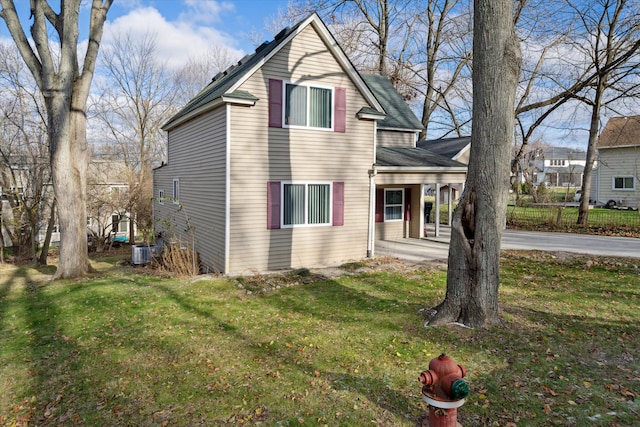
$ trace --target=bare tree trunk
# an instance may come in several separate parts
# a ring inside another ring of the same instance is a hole
[[[587,149],[586,158],[582,181],[582,190],[580,198],[580,202],[577,223],[579,225],[586,226],[588,222],[589,202],[591,187],[591,180],[593,167],[596,157],[596,146],[599,129],[600,115],[602,104],[602,96],[606,86],[604,78],[598,80],[594,102],[592,106],[592,111],[589,132],[589,137]]]
[[[58,205],[57,209],[60,232],[60,261],[55,275],[55,279],[77,277],[85,275],[90,271],[86,232],[86,181],[89,156],[88,146],[86,140],[86,120],[84,111],[72,110],[70,106],[72,102],[66,100],[64,96],[55,96],[49,101],[50,105],[49,111],[60,113],[52,114],[50,120],[50,151],[54,192]]]
[[[428,324],[432,325],[459,321],[470,327],[482,327],[500,322],[498,303],[500,242],[505,221],[509,181],[510,150],[514,134],[514,105],[521,60],[519,43],[514,31],[513,20],[513,2],[509,0],[476,0],[474,4],[473,121],[470,160],[464,194],[454,214],[448,262],[447,287],[445,299],[435,310]]]
[[[51,241],[51,238],[55,221],[56,204],[55,199],[52,202],[50,210],[50,215],[44,240],[43,244],[38,260],[37,264],[41,266],[47,265],[48,253]]]

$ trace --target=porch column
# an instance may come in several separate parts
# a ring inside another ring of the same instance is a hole
[[[448,226],[451,226],[452,222],[452,205],[453,207],[452,199],[453,193],[452,184],[448,182],[448,223],[447,221]]]
[[[419,197],[420,203],[420,226],[419,230],[422,235],[419,237],[426,237],[425,229],[426,225],[424,216],[425,212],[424,207],[425,184],[420,184],[420,199]]]
[[[374,257],[375,237],[375,207],[376,189],[375,180],[376,170],[369,170],[369,184],[370,188],[369,201],[369,221],[368,230],[367,253],[367,257],[370,258]]]
[[[440,183],[436,183],[435,186],[436,193],[435,206],[435,237],[439,237],[440,233],[440,187],[441,189]]]

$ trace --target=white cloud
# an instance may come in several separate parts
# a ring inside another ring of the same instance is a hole
[[[161,58],[167,61],[167,65],[172,68],[180,68],[191,58],[203,55],[213,46],[221,46],[225,47],[238,57],[243,56],[243,52],[237,48],[237,43],[233,37],[210,26],[199,25],[199,22],[209,22],[225,10],[223,6],[215,2],[202,2],[203,6],[196,6],[199,12],[191,12],[182,14],[174,21],[169,21],[156,9],[152,7],[141,7],[131,10],[127,14],[105,23],[103,43],[108,44],[115,34],[122,34],[129,33],[134,38],[150,34],[155,34],[158,52]],[[194,14],[202,13],[200,19],[196,20],[191,19]],[[197,4],[201,3],[192,0],[187,3]]]
[[[178,20],[185,22],[189,22],[212,23],[220,21],[222,13],[235,10],[235,6],[231,3],[208,0],[185,0],[184,2],[187,9],[179,15]]]

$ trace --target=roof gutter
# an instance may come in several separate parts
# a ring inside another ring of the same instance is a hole
[[[467,167],[449,166],[435,166],[431,167],[417,166],[378,166],[374,165],[373,168],[376,171],[380,173],[400,173],[404,172],[407,173],[422,172],[426,173],[431,172],[453,172],[466,173],[468,169]]]
[[[630,144],[628,145],[609,146],[607,146],[597,147],[598,150],[608,149],[623,148],[639,148],[640,146],[640,144]]]
[[[199,108],[194,110],[172,122],[165,124],[161,129],[165,131],[169,131],[186,122],[200,115],[210,111],[222,105],[227,104],[249,106],[254,106],[258,99],[241,98],[235,97],[231,94],[228,93],[223,95],[204,105]]]
[[[423,130],[421,129],[400,128],[390,127],[385,127],[379,126],[378,129],[381,130],[391,131],[406,132],[420,132]]]

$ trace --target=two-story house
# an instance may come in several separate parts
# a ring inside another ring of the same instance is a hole
[[[565,147],[549,146],[542,149],[542,167],[538,169],[537,178],[537,184],[545,183],[546,185],[554,187],[580,187],[582,184],[582,178],[586,161],[586,152],[571,148]]]
[[[640,116],[632,116],[628,117],[611,117],[600,135],[597,143],[598,161],[597,168],[593,171],[591,196],[600,203],[606,203],[635,208],[640,208]]]
[[[154,171],[154,228],[167,242],[176,238],[194,245],[204,270],[230,274],[335,264],[374,255],[376,239],[404,237],[421,238],[423,226],[423,189],[429,183],[464,183],[466,165],[416,147],[417,135],[423,126],[385,77],[359,74],[316,13],[294,26],[281,31],[273,41],[262,45],[231,68],[220,74],[163,127],[168,133],[168,162]]]

